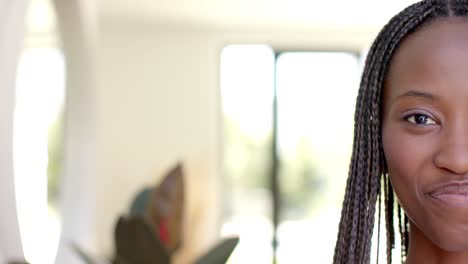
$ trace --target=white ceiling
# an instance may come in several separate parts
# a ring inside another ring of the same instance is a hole
[[[197,23],[235,26],[292,27],[364,27],[368,26],[379,27],[383,24],[394,14],[409,4],[416,2],[415,0],[286,0],[97,0],[97,6],[100,16],[104,18],[135,19],[149,19],[166,20],[185,23]]]

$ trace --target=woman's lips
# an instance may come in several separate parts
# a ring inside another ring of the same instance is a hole
[[[449,206],[453,207],[457,207],[468,208],[468,182],[462,181],[464,182],[453,182],[437,186],[434,190],[429,193],[430,197],[431,197]]]

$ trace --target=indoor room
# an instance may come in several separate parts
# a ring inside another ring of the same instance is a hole
[[[253,264],[332,263],[353,143],[354,111],[366,54],[381,27],[397,12],[414,1],[268,0],[152,0],[0,0],[0,146],[0,263],[19,261],[35,264],[118,263],[120,249],[130,251],[138,232],[118,233],[119,224],[139,216],[161,245],[161,251],[175,264],[206,263]],[[214,250],[224,250],[220,261],[206,261]],[[154,250],[134,254],[152,255]],[[385,256],[385,244],[378,249]],[[378,255],[375,247],[371,257]]]

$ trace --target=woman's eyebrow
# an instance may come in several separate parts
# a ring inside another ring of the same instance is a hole
[[[434,95],[430,93],[426,92],[418,91],[414,90],[410,90],[396,97],[395,100],[407,97],[420,97],[426,99],[428,99],[432,101],[436,99]]]

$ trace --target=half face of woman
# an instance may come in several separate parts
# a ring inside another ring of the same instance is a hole
[[[412,222],[410,239],[419,239],[438,247],[447,251],[468,251],[468,21],[458,18],[438,19],[419,29],[404,40],[393,57],[385,84],[383,102],[383,145],[390,178],[399,201]]]

